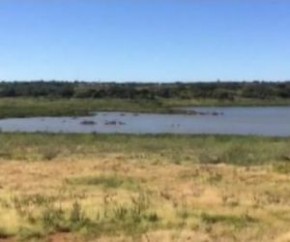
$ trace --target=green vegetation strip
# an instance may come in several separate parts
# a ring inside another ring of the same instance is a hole
[[[105,135],[83,134],[26,134],[16,133],[12,134],[4,133],[0,133],[0,160],[43,161],[48,161],[58,159],[81,158],[96,158],[103,155],[110,154],[121,154],[120,159],[129,160],[149,160],[153,163],[158,163],[168,161],[176,164],[185,163],[192,163],[213,164],[222,163],[242,165],[253,165],[279,161],[286,162],[290,162],[290,138],[272,138],[248,136],[193,136],[171,135]]]
[[[131,100],[109,99],[58,99],[36,98],[2,98],[0,101],[0,118],[23,117],[57,116],[83,116],[90,115],[90,113],[98,111],[117,111],[140,112],[169,112],[169,109],[163,106],[158,102],[148,102],[144,100],[135,101]]]

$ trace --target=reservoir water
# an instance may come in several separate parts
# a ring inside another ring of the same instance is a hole
[[[174,114],[142,114],[111,112],[99,112],[87,117],[45,117],[23,118],[12,118],[0,120],[0,130],[4,132],[38,132],[61,133],[113,133],[136,134],[165,134],[169,133],[176,134],[225,134],[248,135],[277,136],[290,136],[290,107],[225,107],[215,108],[207,107],[199,108],[184,108],[189,111],[196,111],[196,115]]]

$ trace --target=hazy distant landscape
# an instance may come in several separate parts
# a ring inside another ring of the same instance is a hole
[[[154,113],[176,113],[178,107],[202,106],[281,106],[290,105],[290,82],[232,82],[190,83],[117,83],[75,82],[62,82],[52,81],[48,82],[40,81],[36,82],[0,82],[0,118],[15,117],[60,116],[73,116],[88,115],[92,112],[103,111],[145,112]]]

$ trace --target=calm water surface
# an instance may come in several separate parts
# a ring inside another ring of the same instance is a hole
[[[0,129],[5,132],[31,132],[72,133],[117,133],[140,134],[159,134],[163,133],[186,134],[227,134],[250,135],[277,136],[290,136],[290,107],[247,107],[195,108],[185,108],[188,110],[196,110],[204,115],[157,114],[138,114],[114,112],[99,112],[92,116],[88,117],[56,117],[34,118],[22,118],[4,119],[0,120]],[[213,115],[214,111],[220,115]]]

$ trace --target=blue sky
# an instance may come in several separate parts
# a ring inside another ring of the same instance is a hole
[[[0,80],[25,80],[50,79],[65,80],[138,81],[178,81],[243,80],[263,79],[268,80],[281,80],[290,79],[290,0],[146,0],[0,0]]]

